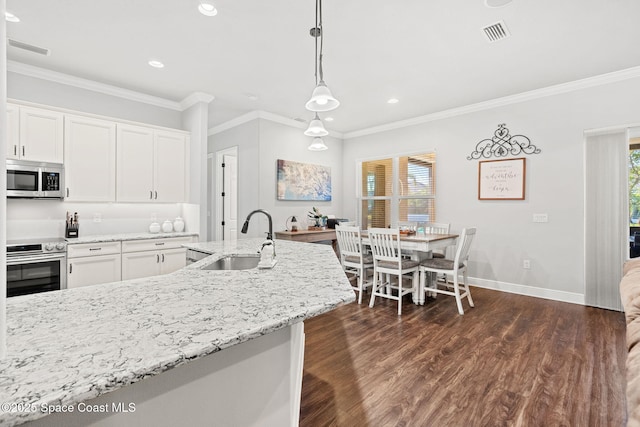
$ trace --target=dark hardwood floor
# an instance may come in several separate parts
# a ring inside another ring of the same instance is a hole
[[[416,306],[405,300],[402,317],[396,315],[396,302],[378,299],[373,309],[368,308],[368,292],[362,305],[349,304],[305,322],[306,342],[300,427],[332,426],[608,426],[624,426],[626,422],[625,384],[625,321],[622,313],[476,288],[471,288],[476,308],[471,308],[464,302],[465,316],[458,316],[454,298],[441,295],[422,306]]]

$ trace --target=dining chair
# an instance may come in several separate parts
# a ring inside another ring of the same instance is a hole
[[[431,222],[424,225],[424,232],[427,234],[450,234],[450,223],[439,223]],[[446,248],[442,250],[432,250],[432,258],[445,258]]]
[[[342,267],[346,274],[351,274],[355,276],[357,280],[357,285],[352,288],[358,291],[358,304],[362,303],[362,295],[365,288],[371,286],[372,283],[366,280],[366,269],[373,269],[373,258],[371,254],[365,253],[362,243],[360,228],[356,226],[346,226],[341,223],[335,227]]]
[[[419,292],[423,293],[426,291],[425,286],[426,273],[445,274],[453,276],[453,283],[446,282],[440,283],[433,281],[433,287],[429,287],[429,292],[445,294],[455,297],[459,314],[463,316],[462,298],[467,298],[470,306],[474,307],[470,289],[468,283],[467,263],[468,263],[469,250],[476,233],[476,228],[464,228],[458,239],[454,259],[438,258],[427,259],[422,261],[419,268],[420,272],[420,288]],[[459,283],[459,273],[463,272],[463,282]],[[441,284],[445,289],[437,288]]]
[[[373,257],[374,272],[372,289],[369,307],[373,307],[377,296],[398,301],[398,315],[402,314],[402,299],[404,295],[416,292],[419,288],[419,261],[403,258],[401,252],[400,230],[396,228],[392,229],[382,228],[368,228],[368,236]],[[410,288],[404,286],[403,277],[407,274],[412,274],[412,284]],[[397,284],[392,283],[391,276],[397,276]],[[393,296],[393,290],[398,291]]]

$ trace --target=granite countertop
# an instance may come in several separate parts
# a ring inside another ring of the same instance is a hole
[[[13,425],[44,416],[42,405],[67,405],[90,399],[193,360],[269,333],[331,310],[339,305],[354,301],[354,293],[330,246],[277,240],[276,247],[278,262],[272,270],[208,271],[199,268],[215,261],[223,254],[256,252],[264,239],[247,239],[231,242],[189,244],[213,255],[169,275],[7,298],[7,356],[0,365],[0,425]]]
[[[169,238],[174,237],[197,236],[200,234],[192,232],[171,232],[167,233],[163,232],[158,233],[140,232],[138,233],[127,233],[115,234],[95,235],[83,236],[76,238],[66,238],[67,244],[96,243],[133,240]]]

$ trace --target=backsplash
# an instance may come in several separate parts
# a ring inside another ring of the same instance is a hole
[[[7,240],[30,238],[64,237],[66,212],[73,214],[77,211],[80,225],[79,232],[80,236],[137,232],[146,232],[154,220],[161,223],[168,219],[172,221],[179,216],[185,218],[185,231],[198,232],[199,226],[197,219],[193,217],[191,205],[177,203],[173,204],[95,203],[77,203],[51,200],[7,199]]]

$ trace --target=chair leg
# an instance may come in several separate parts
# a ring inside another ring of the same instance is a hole
[[[370,301],[369,306],[371,309],[374,305],[376,292],[377,290],[377,275],[378,273],[374,270],[372,287]]]
[[[472,299],[471,292],[468,282],[468,276],[466,268],[464,270],[464,286],[466,291],[467,297],[470,307],[474,307],[474,303]]]
[[[398,278],[398,316],[400,316],[402,312],[402,290],[403,292],[402,283],[402,276],[399,275]]]
[[[363,272],[361,269],[360,272],[358,275],[358,290],[359,294],[358,299],[358,304],[361,304],[362,300],[363,288]]]
[[[457,307],[460,315],[464,315],[464,311],[462,306],[460,294],[459,283],[458,275],[456,273],[454,276],[454,290]]]

